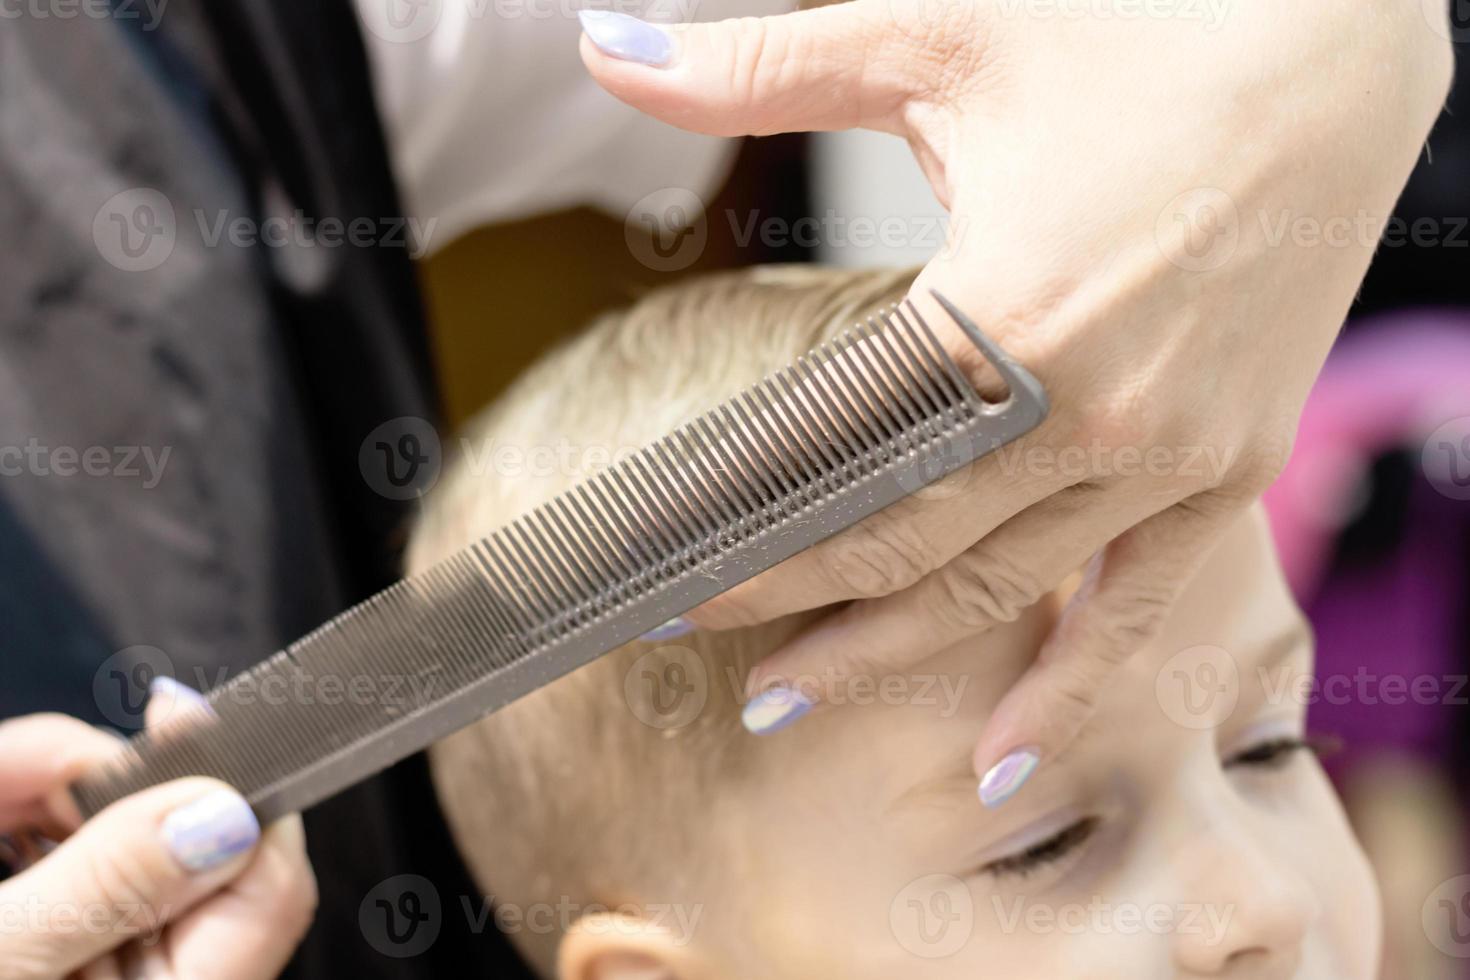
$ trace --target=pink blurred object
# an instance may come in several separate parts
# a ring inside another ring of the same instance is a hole
[[[1351,519],[1359,501],[1361,478],[1378,455],[1397,447],[1422,446],[1427,436],[1449,420],[1470,417],[1470,314],[1459,311],[1423,311],[1383,316],[1361,322],[1338,342],[1308,400],[1292,456],[1284,472],[1264,498],[1285,572],[1298,598],[1304,603],[1316,594],[1332,554],[1335,537]]]

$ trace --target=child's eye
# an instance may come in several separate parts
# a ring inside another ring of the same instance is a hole
[[[1040,868],[1060,860],[1087,840],[1098,827],[1098,818],[1088,817],[1073,823],[1056,834],[1019,852],[996,859],[980,867],[978,871],[998,879],[1013,876],[1023,877]]]
[[[1278,769],[1284,767],[1298,752],[1315,750],[1317,745],[1305,739],[1293,737],[1273,738],[1239,752],[1225,761],[1225,767],[1251,766],[1269,769]]]

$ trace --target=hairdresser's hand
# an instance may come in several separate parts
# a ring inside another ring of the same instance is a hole
[[[21,980],[75,976],[90,980],[126,977],[261,980],[278,976],[310,922],[316,896],[299,817],[280,820],[262,833],[242,798],[224,784],[203,778],[165,784],[116,803],[82,826],[65,786],[87,768],[119,751],[118,740],[77,720],[57,715],[35,715],[0,723],[0,833],[18,834],[27,827],[62,843],[24,871],[0,883],[0,979]]]
[[[1035,763],[1018,749],[1034,746],[1043,762],[1077,733],[1115,667],[1153,636],[1211,543],[1284,465],[1304,400],[1366,269],[1380,228],[1412,167],[1447,87],[1452,57],[1421,0],[1128,4],[1032,3],[1027,0],[860,0],[790,15],[675,28],[664,42],[617,18],[589,19],[581,53],[597,81],[621,99],[681,127],[727,135],[865,127],[906,137],[952,221],[949,247],[923,270],[913,294],[935,327],[946,322],[926,298],[931,287],[944,292],[1045,383],[1053,415],[1019,446],[988,458],[939,492],[912,499],[697,611],[700,625],[729,626],[855,598],[759,667],[753,681],[904,670],[931,653],[1015,616],[1096,554],[1085,584],[1034,666],[993,714],[974,756],[978,773],[1001,769],[981,786],[986,803],[1000,802]],[[952,329],[945,342],[983,384],[987,373],[969,345]]]

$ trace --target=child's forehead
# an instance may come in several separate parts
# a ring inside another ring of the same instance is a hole
[[[828,758],[867,746],[855,759],[862,768],[887,769],[885,774],[871,773],[901,796],[923,785],[946,794],[957,786],[972,794],[975,779],[969,755],[988,717],[1035,662],[1077,584],[1077,580],[1018,619],[955,645],[887,681],[845,690],[845,700],[831,708],[832,724],[808,733],[825,744],[811,749]],[[1169,701],[1168,668],[1201,648],[1223,652],[1234,672],[1239,713],[1254,712],[1260,699],[1261,679],[1282,670],[1310,671],[1310,638],[1279,572],[1265,523],[1254,513],[1237,524],[1203,562],[1159,637],[1129,659],[1101,697],[1098,709],[1084,736],[1096,741],[1099,753],[1124,734],[1180,733],[1177,707]],[[1199,723],[1204,730],[1219,727],[1231,719]],[[1047,654],[1064,658],[1065,650]]]

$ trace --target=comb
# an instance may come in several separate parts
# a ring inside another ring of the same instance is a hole
[[[934,297],[1005,382],[1009,393],[999,402],[980,398],[910,302],[869,319],[683,427],[431,568],[366,600],[207,695],[212,712],[133,737],[118,757],[73,784],[73,797],[85,817],[147,786],[190,775],[213,776],[239,789],[263,822],[310,806],[789,558],[1036,427],[1049,410],[1042,386],[943,297]],[[385,678],[400,681],[400,695],[352,697],[350,691],[376,689]]]

